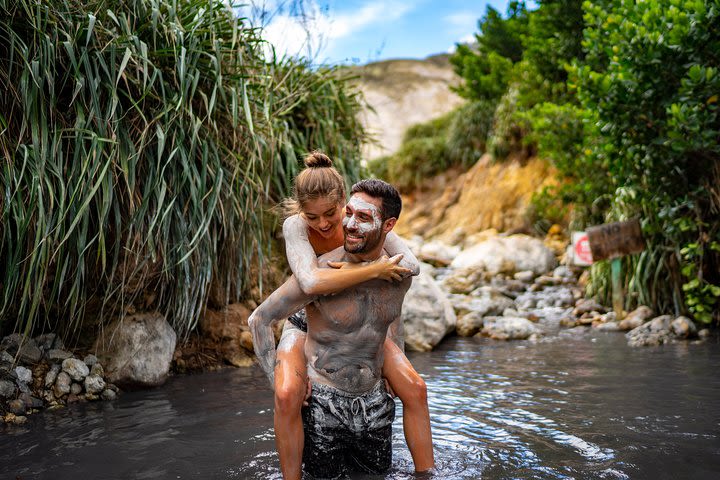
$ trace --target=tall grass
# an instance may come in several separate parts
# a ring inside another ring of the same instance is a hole
[[[0,203],[0,329],[30,332],[48,328],[70,335],[136,308],[162,310],[182,335],[193,329],[214,281],[231,300],[241,297],[251,283],[250,269],[266,258],[268,237],[265,204],[284,195],[303,151],[323,147],[353,179],[364,133],[355,120],[361,100],[346,90],[344,79],[335,71],[312,71],[307,63],[284,60],[265,61],[261,53],[262,38],[221,1],[208,0],[66,1],[42,2],[0,0],[0,120],[2,196]]]

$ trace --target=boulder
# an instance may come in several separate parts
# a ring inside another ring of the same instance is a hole
[[[575,316],[581,316],[586,313],[595,312],[603,313],[607,311],[607,309],[592,298],[582,298],[576,301],[574,312],[573,312]]]
[[[538,275],[552,270],[558,265],[554,253],[544,245],[542,240],[521,234],[504,237],[493,237],[467,249],[457,255],[451,264],[451,268],[457,269],[464,268],[474,268],[484,270],[493,276],[501,273],[512,274],[522,271],[531,271]]]
[[[460,252],[460,248],[456,246],[451,246],[437,240],[431,240],[433,241],[424,242],[419,245],[417,256],[421,261],[436,265],[446,266],[451,264],[454,259]]]
[[[161,385],[167,378],[177,339],[176,333],[160,313],[154,312],[127,316],[112,323],[96,341],[94,347],[95,353],[105,367],[108,379],[113,383],[125,388],[141,388]]]
[[[82,382],[89,373],[90,372],[88,367],[83,361],[76,358],[69,358],[62,361],[62,370],[68,374],[72,380],[78,382]]]
[[[457,319],[457,323],[456,330],[458,335],[467,337],[472,336],[482,330],[484,316],[478,312],[471,311]]]
[[[670,326],[673,320],[672,316],[668,315],[662,315],[626,333],[626,337],[630,346],[655,346],[664,344],[671,340],[671,335]]]
[[[105,388],[106,384],[104,380],[101,376],[91,374],[86,377],[84,381],[84,385],[86,393],[95,394],[100,394]]]
[[[689,338],[693,338],[697,336],[698,330],[696,326],[688,317],[681,316],[672,321],[670,327],[671,331],[676,337],[685,339]]]
[[[647,321],[647,319],[651,318],[653,314],[652,310],[648,306],[641,305],[634,310],[627,314],[625,318],[619,322],[619,326],[620,330],[627,331],[631,330],[638,327]]]
[[[450,301],[431,276],[425,272],[425,265],[421,265],[421,274],[413,278],[412,285],[406,295],[403,306],[402,315],[405,343],[408,349],[418,351],[430,351],[449,333],[456,329],[456,316]]]
[[[484,324],[481,334],[497,340],[504,340],[527,339],[532,335],[541,333],[540,329],[526,318],[518,317],[485,317]]]

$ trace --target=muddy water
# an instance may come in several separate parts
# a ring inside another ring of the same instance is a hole
[[[629,349],[622,335],[617,333],[583,333],[579,335],[554,337],[536,344],[524,342],[504,343],[481,339],[448,338],[435,353],[409,355],[428,385],[438,468],[434,479],[518,478],[557,479],[706,479],[720,478],[720,345],[715,339],[702,344],[681,343],[652,349]],[[273,440],[271,394],[258,368],[172,378],[164,387],[152,391],[124,393],[116,402],[87,404],[30,416],[27,424],[19,427],[0,426],[0,478],[45,479],[255,479],[280,478]],[[402,436],[400,407],[394,430],[394,466],[386,476],[353,478],[413,479],[411,459]]]

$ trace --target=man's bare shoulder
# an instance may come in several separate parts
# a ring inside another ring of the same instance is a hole
[[[345,257],[345,251],[343,245],[333,250],[322,255],[318,259],[318,264],[322,267],[327,267],[327,262],[343,261]]]

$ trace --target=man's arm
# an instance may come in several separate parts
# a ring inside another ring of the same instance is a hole
[[[272,323],[288,316],[296,312],[312,301],[314,297],[306,295],[300,287],[295,277],[291,276],[287,281],[267,298],[251,315],[248,320],[249,327],[253,337],[254,349],[260,364],[270,381],[272,387],[274,388],[274,372],[276,355],[274,334],[271,327]]]

